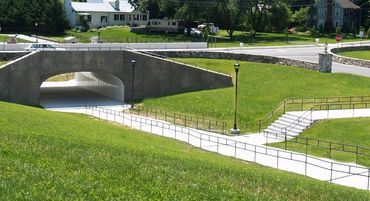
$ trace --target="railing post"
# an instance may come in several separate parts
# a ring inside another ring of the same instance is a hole
[[[259,133],[261,133],[261,120],[258,120],[258,125]]]
[[[355,156],[356,160],[356,164],[358,164],[358,146],[356,146],[356,158]]]
[[[285,150],[287,150],[287,132],[285,130]]]
[[[301,111],[303,111],[303,97],[301,100]]]
[[[284,114],[286,111],[286,100],[284,100]]]
[[[368,169],[368,179],[367,190],[370,190],[370,169]]]
[[[332,151],[332,142],[329,142],[329,159],[331,159]]]
[[[333,162],[331,162],[330,176],[330,181],[332,184],[332,180],[333,166]]]

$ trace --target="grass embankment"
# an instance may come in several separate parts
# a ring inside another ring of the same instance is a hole
[[[6,64],[6,61],[0,60],[0,66],[4,64],[5,62]]]
[[[198,149],[176,141],[132,130],[81,115],[50,112],[44,110],[0,102],[0,134],[1,138],[0,145],[0,200],[107,200],[111,199],[164,200],[304,200],[370,200],[370,192],[335,185],[301,176],[253,164],[207,152]]]
[[[74,79],[75,77],[75,73],[65,73],[67,74],[62,74],[54,76],[46,80],[48,82],[64,81],[68,81]]]
[[[352,51],[348,52],[343,52],[338,54],[344,56],[348,57],[351,57],[361,59],[370,60],[370,51]]]
[[[293,67],[289,67],[277,65],[247,62],[240,62],[241,68],[239,73],[238,118],[238,126],[240,126],[243,132],[254,132],[258,130],[256,122],[258,120],[272,110],[282,101],[287,98],[295,97],[306,98],[336,96],[365,95],[369,94],[370,78],[363,77],[346,74],[327,74]],[[189,114],[222,120],[227,122],[229,127],[232,127],[233,113],[233,88],[227,88],[223,89],[211,90],[182,94],[159,98],[147,99],[143,101],[144,106],[155,107],[164,110]],[[207,59],[176,59],[176,61],[184,62],[221,72],[230,73],[234,72],[233,64],[236,62],[231,60]]]
[[[370,148],[370,118],[353,118],[348,119],[340,119],[320,121],[315,124],[310,128],[303,132],[300,137],[330,141],[338,143],[349,144]],[[355,162],[356,158],[355,154],[339,152],[340,151],[332,151],[332,158],[336,160],[348,162]],[[319,148],[313,145],[308,147],[308,153],[312,155],[323,157],[329,157],[330,153],[329,149]],[[288,142],[287,145],[287,149],[300,152],[305,152],[305,145]],[[358,158],[358,163],[366,166],[370,167],[370,157],[360,156]],[[269,144],[275,147],[284,148],[284,143]],[[345,149],[355,151],[355,148]],[[369,155],[370,153],[369,151],[363,152]],[[325,144],[326,147],[329,144]]]

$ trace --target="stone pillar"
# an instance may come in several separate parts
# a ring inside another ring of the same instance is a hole
[[[319,71],[321,72],[325,72],[329,73],[332,72],[332,62],[333,54],[327,53],[319,53]]]

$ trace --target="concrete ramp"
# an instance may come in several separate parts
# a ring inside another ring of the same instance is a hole
[[[46,51],[34,52],[15,61],[0,69],[0,100],[5,101],[29,105],[39,105],[40,87],[42,82],[53,76],[66,73],[75,72],[82,72],[103,73],[112,75],[121,80],[125,88],[124,99],[130,102],[132,93],[132,82],[134,82],[135,99],[140,99],[163,96],[187,92],[228,87],[232,87],[232,79],[230,76],[206,70],[148,55],[132,51]],[[133,80],[132,73],[131,60],[136,60],[135,76]]]

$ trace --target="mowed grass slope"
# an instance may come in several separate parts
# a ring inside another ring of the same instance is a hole
[[[39,109],[5,103],[0,102],[0,162],[0,200],[131,200],[271,200],[370,200],[370,192],[336,185],[285,172],[263,167],[212,153],[208,153],[176,141],[132,130],[81,115],[56,113]]]
[[[241,68],[239,73],[238,120],[238,126],[245,132],[254,132],[258,130],[256,122],[276,107],[284,99],[293,97],[306,98],[334,96],[370,95],[370,78],[363,77],[346,74],[335,74],[323,73],[292,67],[268,64],[245,62],[240,62]],[[233,101],[234,93],[233,88],[220,89],[196,92],[164,97],[143,100],[143,104],[150,107],[156,107],[161,109],[207,117],[222,120],[228,122],[228,127],[232,128],[233,112]],[[235,61],[229,60],[207,59],[176,59],[176,61],[184,62],[210,69],[227,73],[233,73]]]
[[[320,121],[316,123],[310,128],[301,133],[300,137],[330,141],[338,143],[354,145],[370,149],[370,118],[350,118],[346,119],[337,119]],[[340,151],[332,151],[331,157],[336,160],[348,162],[355,162],[356,158],[355,154],[339,152]],[[316,148],[318,146],[308,146],[308,153],[312,155],[323,157],[329,157],[330,153],[329,149]],[[301,152],[305,153],[305,146],[301,144],[296,144],[290,141],[287,145],[287,149]],[[360,156],[358,159],[358,163],[370,167],[370,157]],[[284,148],[284,143],[270,144],[275,147]],[[370,155],[370,151],[363,151],[364,154]],[[355,149],[346,148],[346,150],[350,150],[355,151]],[[325,146],[329,146],[326,143]],[[337,148],[341,147],[336,146]]]
[[[351,57],[361,59],[370,60],[370,51],[351,51],[347,52],[342,52],[338,54],[344,56],[348,57]]]

